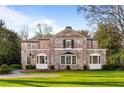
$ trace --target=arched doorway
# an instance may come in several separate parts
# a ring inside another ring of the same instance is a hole
[[[36,69],[48,69],[48,65],[47,62],[48,64],[47,59],[47,55],[43,53],[39,53],[38,55],[37,53],[37,60],[36,65]]]
[[[97,53],[94,53],[90,55],[90,58],[89,69],[101,69],[102,68],[101,63],[101,55]]]

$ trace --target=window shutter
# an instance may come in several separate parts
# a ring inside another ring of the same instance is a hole
[[[72,48],[74,48],[74,40],[72,40]]]
[[[63,40],[63,48],[65,48],[65,40]]]

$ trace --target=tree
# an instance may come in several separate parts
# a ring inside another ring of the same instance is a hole
[[[4,21],[0,19],[0,28],[4,28],[5,26],[5,22]]]
[[[53,27],[51,25],[43,23],[41,25],[39,22],[39,25],[38,23],[36,27],[38,28],[38,32],[37,30],[35,37],[42,37],[40,38],[45,37],[50,37],[51,35],[51,34]]]
[[[124,68],[124,49],[121,49],[120,56],[120,63],[123,70]]]
[[[21,50],[20,43],[20,39],[18,35],[18,34],[13,31],[6,28],[4,24],[3,26],[0,26],[0,65],[3,64],[8,64],[9,65],[15,63],[16,64],[20,64],[20,59],[21,55],[20,54]]]
[[[99,43],[97,44],[99,44],[99,48],[103,48],[107,49],[107,57],[108,63],[114,63],[119,62],[119,54],[122,47],[121,44],[122,39],[121,41],[121,36],[119,32],[116,30],[115,31],[114,25],[110,23],[106,24],[101,23],[101,24],[98,25],[98,29],[96,33],[95,34],[96,39],[97,38]]]
[[[20,37],[22,40],[27,40],[28,39],[30,30],[28,26],[26,25],[22,25],[21,28],[20,33],[19,31]]]
[[[121,33],[123,37],[124,35],[124,7],[120,5],[101,5],[103,6],[96,5],[98,6],[93,5],[89,5],[87,6],[79,6],[77,7],[77,11],[79,14],[83,14],[81,15],[86,18],[89,22],[91,24],[107,23],[111,23],[115,24],[112,26],[115,26],[115,29]]]

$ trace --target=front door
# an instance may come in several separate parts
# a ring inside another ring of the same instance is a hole
[[[47,56],[45,55],[39,55],[38,54],[37,59],[36,69],[48,69],[47,58]]]

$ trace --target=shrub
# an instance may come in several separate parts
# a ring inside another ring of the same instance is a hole
[[[88,70],[88,66],[86,65],[84,65],[83,68],[83,70]]]
[[[66,67],[66,70],[70,70],[70,66],[68,64]]]
[[[8,74],[12,71],[11,70],[7,64],[2,64],[0,68],[0,74]]]
[[[0,68],[3,69],[8,69],[10,67],[6,64],[2,64]]]
[[[34,65],[26,65],[26,69],[36,69],[36,66]]]
[[[109,64],[107,65],[103,65],[102,69],[105,70],[115,70],[121,67],[117,64]]]
[[[10,68],[6,69],[1,69],[0,67],[0,74],[8,74],[12,71],[11,70]]]
[[[11,67],[9,68],[16,69],[21,69],[21,65],[17,64],[13,64],[9,66]]]
[[[32,65],[32,69],[36,69],[36,66],[34,65]]]
[[[52,70],[56,70],[55,69],[54,65],[50,65],[50,67],[48,67]]]

